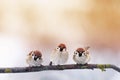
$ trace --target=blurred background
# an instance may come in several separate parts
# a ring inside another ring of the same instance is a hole
[[[64,43],[67,45],[67,49],[69,52],[69,59],[67,63],[67,64],[74,63],[72,59],[72,57],[73,53],[76,48],[81,47],[90,46],[91,48],[89,50],[91,55],[91,59],[90,63],[96,63],[100,64],[104,63],[113,64],[120,66],[120,49],[119,51],[120,43],[120,0],[0,0],[0,56],[0,67],[21,67],[28,66],[26,63],[26,57],[28,53],[32,50],[39,50],[41,51],[43,55],[44,61],[43,65],[48,65],[49,63],[49,57],[52,50],[60,43]],[[0,79],[3,80],[16,80],[14,79],[21,80],[50,80],[48,79],[55,80],[116,80],[120,79],[120,75],[119,73],[115,71],[110,69],[105,72],[101,72],[100,70],[76,70],[54,71],[48,71],[31,73],[9,74],[0,74]]]

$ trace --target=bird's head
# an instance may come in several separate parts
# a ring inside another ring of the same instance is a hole
[[[74,55],[76,55],[80,57],[81,57],[85,54],[85,50],[82,48],[77,48],[75,52],[74,51]]]
[[[56,50],[61,52],[66,51],[66,45],[61,43],[61,44],[58,45],[56,49]]]
[[[41,58],[42,56],[41,52],[37,50],[33,51],[31,51],[28,56],[35,60],[36,62],[36,60]]]

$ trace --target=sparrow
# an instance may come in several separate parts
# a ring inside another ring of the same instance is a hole
[[[42,53],[40,51],[36,50],[35,51],[31,51],[28,55],[26,61],[30,67],[37,66],[42,66],[43,59],[42,58]]]
[[[66,45],[62,43],[58,45],[52,52],[50,58],[50,65],[54,64],[59,65],[61,65],[67,62],[68,58],[68,54],[69,55],[67,51]]]
[[[88,49],[91,47],[88,46],[84,48],[77,48],[74,52],[73,59],[77,64],[81,64],[82,65],[87,64],[90,60],[90,55],[88,51]]]

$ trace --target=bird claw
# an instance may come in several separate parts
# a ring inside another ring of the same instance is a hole
[[[88,64],[87,63],[83,64],[78,64],[78,63],[75,65],[82,66],[87,66]]]
[[[52,61],[48,64],[51,66],[52,66]]]
[[[75,64],[78,66],[82,66],[84,64],[77,64],[79,63]]]

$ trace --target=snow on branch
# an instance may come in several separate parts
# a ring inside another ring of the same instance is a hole
[[[61,70],[76,69],[93,69],[91,70],[96,69],[102,69],[100,70],[105,71],[105,69],[112,69],[117,71],[120,72],[120,68],[114,65],[110,64],[91,64],[81,65],[71,64],[67,64],[65,65],[54,65],[50,66],[50,65],[35,67],[20,67],[6,68],[0,68],[0,73],[19,73],[34,72],[42,71],[53,70]]]

